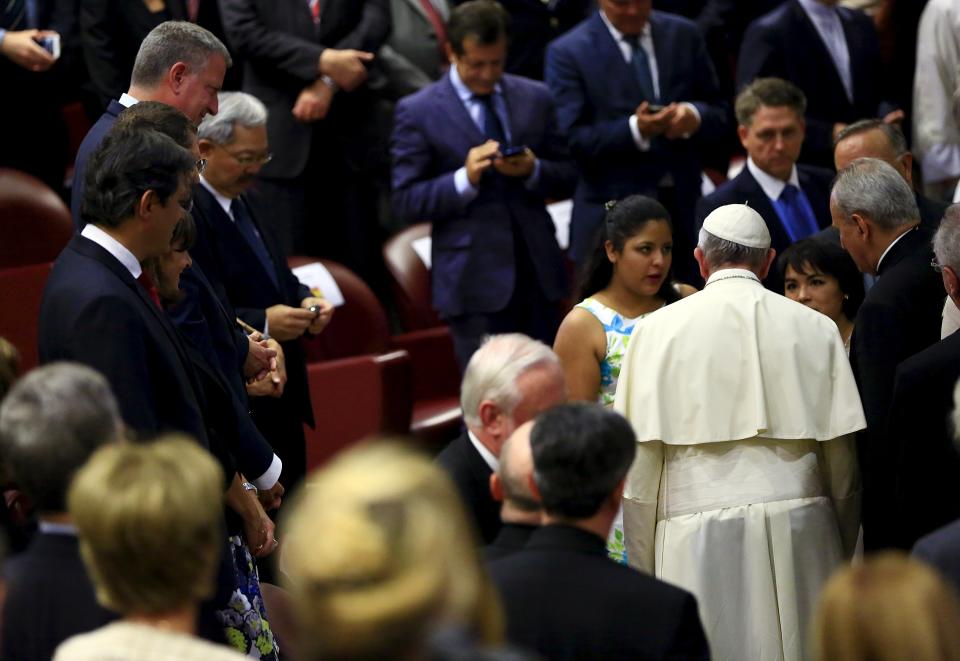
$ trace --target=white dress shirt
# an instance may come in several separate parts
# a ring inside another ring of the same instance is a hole
[[[789,178],[786,182],[778,179],[760,169],[752,159],[748,157],[746,166],[748,170],[757,182],[767,197],[773,202],[778,200],[787,184],[791,184],[800,189],[797,169],[795,164],[793,167]]]
[[[849,51],[842,25],[836,7],[827,6],[816,0],[797,0],[811,21],[825,45],[839,75],[849,101],[854,102],[853,85]]]
[[[138,279],[142,272],[142,268],[136,256],[122,244],[99,227],[91,223],[87,223],[81,232],[82,236],[98,244],[119,261],[130,273],[134,279]]]
[[[490,467],[491,471],[496,472],[499,468],[499,460],[487,447],[482,444],[472,431],[467,431],[469,440],[488,466]]]

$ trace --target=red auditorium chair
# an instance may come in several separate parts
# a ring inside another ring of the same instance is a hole
[[[35,177],[16,170],[0,168],[0,233],[4,237],[0,244],[0,269],[53,261],[73,235],[73,227],[70,211],[56,193]]]
[[[431,223],[417,223],[397,233],[385,243],[382,251],[385,264],[391,279],[391,286],[401,323],[405,330],[412,331],[439,327],[444,325],[431,304],[430,272],[411,245],[416,241],[431,235]]]
[[[0,337],[4,337],[15,346],[20,354],[20,373],[25,373],[38,364],[38,349],[37,344],[40,304],[44,286],[51,269],[50,262],[12,268],[0,269]]]
[[[462,419],[459,406],[459,377],[449,332],[443,327],[427,329],[391,336],[387,316],[380,302],[364,281],[345,267],[335,262],[294,256],[290,261],[292,267],[318,260],[328,269],[344,295],[345,304],[337,308],[331,322],[321,334],[304,340],[308,360],[313,362],[401,350],[409,354],[412,385],[407,386],[413,405],[412,420],[408,429],[428,451],[437,451],[459,433]]]

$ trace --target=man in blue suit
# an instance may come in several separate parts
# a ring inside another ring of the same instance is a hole
[[[806,121],[807,133],[801,161],[827,167],[832,165],[834,138],[844,125],[869,117],[883,118],[891,123],[903,120],[903,112],[887,101],[881,77],[879,40],[872,20],[862,12],[836,6],[838,0],[790,0],[752,23],[744,34],[736,76],[738,90],[756,78],[774,76],[789,80],[803,91],[807,99]]]
[[[567,134],[573,155],[580,166],[580,180],[575,194],[571,233],[571,253],[579,263],[591,252],[606,201],[640,193],[659,198],[673,214],[675,254],[674,268],[683,276],[693,274],[694,205],[701,192],[700,140],[722,140],[728,125],[727,109],[703,40],[694,24],[686,19],[651,10],[652,0],[599,0],[599,11],[550,45],[547,54],[546,79],[556,102],[560,129]]]
[[[833,175],[830,170],[796,163],[803,144],[805,131],[804,113],[806,101],[801,90],[789,82],[775,78],[756,79],[738,95],[735,106],[740,141],[748,155],[746,166],[735,178],[723,184],[714,192],[697,202],[697,228],[708,214],[718,207],[730,204],[746,204],[758,212],[766,222],[771,236],[771,246],[780,254],[792,243],[809,236],[830,225],[829,198]],[[778,273],[770,273],[763,283],[772,290],[782,294],[782,279]]]
[[[454,9],[448,25],[450,74],[398,104],[392,141],[394,210],[405,222],[432,221],[432,283],[434,307],[450,325],[461,371],[485,335],[519,331],[551,345],[559,320],[558,301],[568,292],[562,258],[544,200],[569,197],[575,175],[563,138],[558,133],[550,94],[544,84],[504,73],[510,17],[500,5],[490,0],[472,0]]]

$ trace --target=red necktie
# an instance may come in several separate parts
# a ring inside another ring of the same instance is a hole
[[[162,304],[157,290],[150,276],[143,270],[137,279],[140,284],[146,291],[150,298],[158,308],[162,310]]]
[[[447,42],[447,35],[445,25],[443,20],[436,8],[430,0],[420,0],[420,3],[429,21],[433,28],[437,38],[437,42],[440,53],[441,61],[446,62],[447,56],[445,46]]]
[[[314,25],[318,25],[320,21],[320,0],[309,0],[309,6]]]

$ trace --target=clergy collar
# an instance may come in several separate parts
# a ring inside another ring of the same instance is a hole
[[[791,184],[799,188],[798,170],[795,164],[792,168],[791,173],[787,181],[783,181],[767,173],[761,169],[756,164],[751,157],[748,157],[746,167],[768,198],[772,200],[778,200],[787,184]]]
[[[124,92],[117,101],[126,108],[128,108],[140,102],[139,100]]]
[[[756,283],[761,284],[759,277],[754,273],[746,269],[736,268],[725,268],[717,271],[710,275],[706,282],[706,286],[718,281],[738,279],[755,281]]]
[[[909,228],[894,239],[881,255],[878,261],[876,269],[877,274],[879,275],[882,265],[884,259],[898,242],[913,231],[919,228],[919,223]]]
[[[499,460],[475,435],[472,431],[468,429],[467,432],[469,440],[488,466],[489,466],[492,472],[496,472],[499,468]]]

